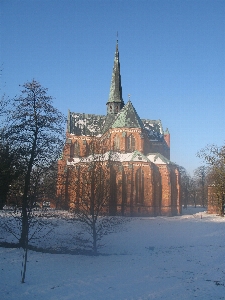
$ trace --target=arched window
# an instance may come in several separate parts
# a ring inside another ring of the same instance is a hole
[[[75,140],[74,147],[74,151],[73,155],[76,157],[80,155],[80,147],[78,142],[76,141]]]
[[[115,151],[119,151],[120,149],[120,139],[118,135],[117,134],[114,138],[114,145],[113,143],[114,149]]]
[[[140,204],[144,202],[144,173],[142,169],[140,168],[139,168],[136,173],[135,176],[135,182],[136,198],[136,203],[140,203]]]
[[[94,146],[92,141],[88,146],[88,155],[93,155],[94,153]]]
[[[133,135],[132,134],[128,136],[127,139],[127,152],[131,152],[135,151],[135,139]]]

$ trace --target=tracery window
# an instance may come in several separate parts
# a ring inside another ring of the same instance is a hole
[[[120,139],[118,135],[117,134],[114,138],[114,149],[115,151],[119,151],[120,149]]]
[[[139,168],[136,173],[135,176],[135,182],[136,198],[136,203],[140,203],[140,204],[144,202],[144,173],[142,169],[140,168]]]
[[[127,152],[131,152],[135,151],[135,139],[133,135],[132,134],[128,136],[127,139]]]
[[[76,140],[73,146],[73,156],[77,156],[76,157],[80,155],[80,147],[78,142]]]

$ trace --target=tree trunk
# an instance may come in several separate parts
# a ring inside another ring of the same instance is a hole
[[[0,197],[0,210],[3,210],[4,204],[4,202],[1,196]]]
[[[97,223],[93,222],[93,226],[92,231],[93,229],[92,233],[93,231],[93,255],[97,255],[97,237],[96,228],[96,224]]]
[[[194,206],[196,209],[196,195],[194,191],[193,193],[193,200]]]
[[[27,208],[24,204],[22,207],[22,216],[21,214],[22,220],[22,225],[21,234],[19,242],[20,248],[21,246],[24,250],[26,246],[26,245],[28,242],[28,227],[29,229],[28,217]]]
[[[224,195],[222,195],[222,198],[220,202],[220,216],[223,217],[224,217]]]
[[[26,267],[27,261],[28,245],[28,234],[27,237],[24,249],[24,258],[22,268],[23,266],[23,268],[21,272],[21,283],[25,283]]]
[[[22,216],[21,214],[22,220],[22,225],[21,236],[19,241],[20,247],[24,248],[24,250],[26,246],[26,242],[28,242],[28,233],[29,229],[28,216],[28,208],[29,210],[28,203],[28,195],[30,187],[30,181],[32,168],[34,160],[34,156],[36,147],[37,136],[37,132],[36,131],[35,137],[32,148],[30,159],[28,165],[27,174],[26,172],[25,180],[24,191],[22,201]]]

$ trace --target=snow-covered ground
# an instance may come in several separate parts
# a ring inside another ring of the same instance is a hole
[[[125,223],[122,230],[107,236],[103,240],[105,247],[100,250],[103,255],[93,256],[62,254],[52,254],[29,251],[26,278],[24,285],[20,283],[20,275],[23,251],[19,249],[0,248],[0,299],[9,300],[26,300],[30,299],[53,300],[60,299],[98,300],[115,299],[119,300],[176,299],[225,299],[225,219],[214,215],[209,215],[200,208],[183,210],[184,216],[167,218],[167,217],[132,218],[130,222]],[[45,238],[38,241],[40,247],[46,247],[49,243],[53,246],[58,243],[62,246],[71,247],[76,243],[74,236],[74,223],[59,219],[53,220],[54,230]],[[1,242],[6,239],[3,229],[0,233]]]

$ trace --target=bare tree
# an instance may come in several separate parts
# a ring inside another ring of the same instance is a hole
[[[203,165],[194,170],[194,178],[197,185],[200,188],[199,193],[201,199],[201,203],[202,207],[205,207],[206,189],[207,170],[206,166]]]
[[[188,201],[189,203],[190,191],[190,182],[191,178],[187,171],[184,167],[180,166],[178,166],[179,171],[181,175],[181,193],[182,203],[185,209],[187,209]]]
[[[13,184],[19,177],[23,172],[23,167],[20,162],[19,158],[16,152],[12,150],[12,149],[9,144],[5,143],[4,144],[3,141],[0,144],[0,209],[1,211],[6,203],[8,194],[10,191],[11,187]]]
[[[14,181],[20,176],[23,171],[23,167],[19,156],[17,152],[8,138],[8,132],[9,128],[7,120],[7,117],[10,113],[10,106],[11,102],[4,94],[0,99],[0,125],[1,123],[0,132],[0,210],[2,210],[7,200],[7,196],[10,190],[10,188]]]
[[[117,226],[125,221],[125,219],[109,216],[110,213],[113,212],[113,207],[111,207],[112,188],[113,182],[112,178],[113,176],[113,169],[116,163],[112,161],[113,156],[109,152],[105,154],[98,154],[94,153],[87,158],[81,160],[79,164],[69,170],[71,181],[69,188],[74,191],[73,209],[75,216],[75,220],[80,222],[84,225],[86,232],[90,234],[91,238],[92,250],[93,255],[98,255],[99,242],[104,235],[114,232]],[[73,178],[77,180],[73,185]],[[115,160],[115,153],[114,158]]]
[[[191,176],[189,183],[189,198],[191,202],[192,203],[193,203],[196,208],[198,201],[198,191],[197,193],[198,188],[196,180],[192,177]]]
[[[219,147],[215,145],[208,145],[197,154],[198,157],[203,158],[206,163],[207,163],[209,167],[209,171],[208,175],[209,183],[213,184],[215,193],[217,196],[218,202],[217,200],[217,205],[221,216],[224,216],[225,196],[225,146]]]
[[[5,117],[8,110],[9,103],[9,99],[4,95],[2,97],[1,95],[0,102],[0,117]]]
[[[31,183],[32,173],[35,168],[47,168],[54,161],[58,158],[62,148],[64,131],[63,125],[65,121],[64,117],[52,104],[52,97],[47,95],[47,89],[43,88],[38,81],[33,80],[33,81],[25,83],[19,97],[14,99],[13,106],[10,116],[11,123],[8,129],[8,139],[14,147],[19,155],[22,162],[25,167],[22,197],[22,205],[21,220],[22,224],[21,229],[20,244],[27,252],[29,228],[29,219],[33,205],[31,194]],[[22,277],[22,282],[24,282],[25,276],[25,271]],[[24,270],[26,270],[26,266],[25,264]]]

